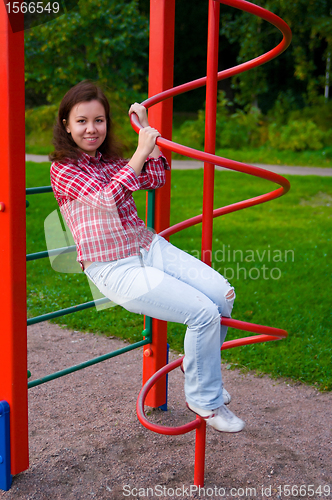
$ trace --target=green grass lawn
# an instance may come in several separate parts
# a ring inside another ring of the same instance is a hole
[[[292,187],[286,196],[268,203],[215,219],[213,243],[213,266],[228,278],[235,288],[237,297],[232,316],[237,319],[286,329],[290,334],[286,340],[236,348],[221,353],[230,366],[237,366],[278,377],[288,377],[318,386],[322,390],[332,390],[331,278],[332,178],[312,176],[289,176]],[[28,275],[28,316],[32,317],[93,299],[84,273],[69,274],[52,271],[48,258],[27,263]],[[119,336],[132,341],[140,340],[143,327],[143,318],[116,306],[97,312],[94,308],[56,319],[56,322],[72,329]],[[172,201],[171,224],[200,213],[202,209],[202,171],[172,171]],[[215,208],[270,191],[276,187],[269,182],[237,173],[216,171]],[[44,219],[58,206],[52,193],[28,196],[30,205],[27,211],[27,253],[45,250]],[[173,236],[170,242],[196,256],[200,253],[201,224]],[[27,187],[49,185],[49,163],[38,164],[27,162]],[[169,341],[171,348],[182,352],[185,326],[177,324],[169,324]],[[145,192],[137,192],[135,196],[140,216],[145,217]],[[247,334],[230,329],[227,340]]]

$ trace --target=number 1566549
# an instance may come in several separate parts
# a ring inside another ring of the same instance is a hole
[[[43,2],[21,2],[15,1],[17,2],[12,2],[6,3],[7,10],[8,14],[14,13],[23,13],[38,14],[47,13],[52,14],[52,13],[56,14],[59,12],[60,6],[58,2],[48,2],[45,6]]]

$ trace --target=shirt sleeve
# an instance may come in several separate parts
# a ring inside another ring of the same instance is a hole
[[[128,165],[123,166],[112,178],[110,182],[106,184],[90,175],[77,166],[72,164],[53,163],[51,167],[51,182],[54,193],[60,205],[64,202],[70,200],[77,200],[94,208],[110,211],[115,210],[116,206],[120,206],[131,194],[134,191],[141,189],[140,184],[133,169]]]
[[[165,184],[166,180],[165,170],[171,170],[166,159],[162,154],[157,158],[148,157],[142,170],[138,178],[140,185],[140,189],[155,189],[161,187]]]

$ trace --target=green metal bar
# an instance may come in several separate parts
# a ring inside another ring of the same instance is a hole
[[[148,193],[148,200],[147,221],[147,227],[153,230],[154,226],[154,222],[155,200],[155,190],[149,190]],[[152,343],[152,318],[147,316],[145,317],[146,335],[146,339],[149,339],[149,343]]]
[[[85,368],[119,355],[147,344],[150,342],[146,340],[140,341],[120,349],[92,359],[82,363],[65,369],[46,376],[45,377],[28,382],[28,389],[36,386],[66,375]]]
[[[51,192],[53,191],[51,186],[44,186],[40,187],[28,188],[26,190],[26,195],[38,194]]]
[[[148,204],[147,223],[147,227],[151,229],[154,228],[154,218],[155,198],[155,191],[153,190],[149,190],[148,193]]]
[[[73,313],[82,310],[106,303],[111,302],[107,297],[95,300],[97,301],[92,301],[81,304],[64,309],[55,312],[49,313],[32,318],[27,320],[27,325],[30,326],[30,325],[49,320],[58,317]]]
[[[72,245],[72,246],[55,249],[47,251],[45,251],[29,254],[26,256],[26,260],[29,261],[40,259],[55,255],[64,254],[76,251],[76,245]]]
[[[152,318],[148,316],[146,316],[145,319],[145,329],[143,332],[144,337],[145,335],[145,339],[149,341],[149,343],[152,343]]]
[[[152,318],[146,316],[146,328],[142,333],[145,339],[120,349],[87,361],[82,363],[54,373],[42,378],[27,383],[29,388],[34,387],[55,379],[66,375],[119,355],[147,344],[151,343],[152,339]],[[111,301],[107,297],[74,306],[54,312],[41,315],[37,317],[28,319],[27,326],[72,313],[106,303]],[[51,255],[57,255],[76,251],[76,245],[35,253],[26,255],[26,260],[30,261],[48,257]],[[154,190],[148,193],[149,200],[147,222],[148,227],[153,228],[154,218],[154,203],[155,193]],[[26,195],[38,194],[52,192],[52,186],[43,186],[45,187],[26,188]],[[30,204],[27,201],[27,206]]]

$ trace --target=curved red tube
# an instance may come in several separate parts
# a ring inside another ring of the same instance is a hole
[[[263,169],[228,159],[219,157],[213,154],[196,150],[173,142],[159,136],[156,143],[161,147],[192,158],[271,181],[279,185],[280,187],[268,193],[224,207],[219,208],[213,211],[213,218],[272,200],[285,194],[291,188],[288,180],[281,176]],[[289,27],[281,18],[263,8],[243,0],[216,0],[222,3],[253,14],[269,22],[279,29],[283,36],[282,41],[274,48],[268,52],[252,60],[229,69],[219,72],[217,76],[218,80],[225,79],[266,63],[281,54],[290,44],[292,35]],[[200,427],[203,420],[199,417],[190,423],[177,427],[167,427],[151,423],[147,420],[144,410],[144,402],[151,387],[162,377],[181,364],[183,358],[180,358],[165,366],[155,373],[142,388],[139,394],[136,407],[139,421],[147,428],[158,433],[172,435],[183,434]],[[255,343],[283,339],[289,334],[284,330],[245,322],[229,318],[221,317],[221,323],[234,328],[260,334],[254,336],[228,341],[223,344],[222,350]],[[148,108],[164,100],[205,85],[208,78],[204,77],[194,81],[172,88],[151,97],[141,104]],[[200,214],[177,224],[161,232],[162,237],[168,236],[202,221],[204,215]],[[141,127],[136,115],[132,114],[131,121],[133,127],[137,133]]]
[[[200,417],[193,421],[181,426],[175,427],[169,427],[151,423],[146,417],[144,409],[144,403],[147,395],[152,386],[161,378],[171,371],[179,366],[182,362],[183,356],[170,363],[159,370],[152,376],[142,388],[138,397],[136,407],[138,419],[148,429],[157,433],[171,435],[177,435],[186,433],[199,427],[201,421]],[[260,334],[255,336],[242,338],[224,342],[221,350],[237,347],[250,344],[281,339],[287,337],[287,332],[281,329],[265,326],[255,324],[237,320],[231,318],[221,317],[221,324],[238,329]]]
[[[280,185],[280,188],[268,193],[224,207],[217,209],[213,211],[213,218],[266,202],[279,197],[287,193],[290,188],[290,184],[288,180],[278,174],[256,167],[190,148],[160,137],[157,141],[158,146],[189,157],[233,170],[265,179]],[[269,22],[279,29],[283,35],[283,39],[275,48],[264,54],[252,60],[223,71],[218,73],[218,80],[222,80],[243,72],[247,70],[266,63],[279,55],[289,46],[292,36],[291,31],[287,24],[279,17],[263,8],[243,0],[218,0],[222,3],[253,14]],[[193,89],[198,88],[206,84],[206,76],[199,79],[173,88],[160,93],[148,99],[141,104],[148,108],[164,100]],[[164,237],[169,236],[188,227],[202,222],[202,214],[177,224],[159,233]],[[131,114],[131,124],[137,133],[141,127],[136,115]]]

